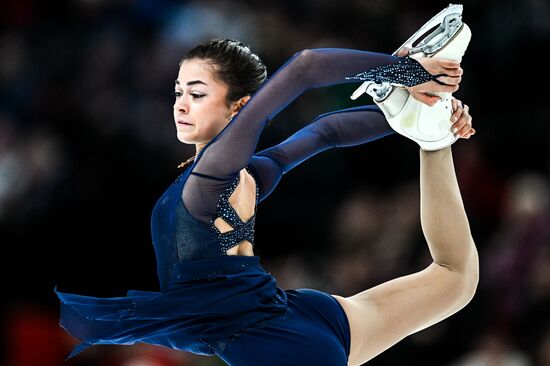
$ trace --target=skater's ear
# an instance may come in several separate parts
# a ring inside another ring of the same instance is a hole
[[[232,103],[230,107],[231,111],[231,118],[233,118],[242,108],[250,99],[252,97],[249,95],[247,95]]]

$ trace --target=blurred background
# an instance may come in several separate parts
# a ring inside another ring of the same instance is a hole
[[[194,147],[179,143],[172,118],[173,86],[181,56],[199,42],[218,37],[239,39],[250,45],[267,66],[270,76],[294,53],[305,48],[340,47],[391,53],[425,21],[449,4],[443,1],[355,0],[216,1],[88,0],[49,2],[3,0],[0,15],[0,232],[3,298],[0,309],[3,344],[0,365],[13,366],[204,366],[225,365],[215,356],[207,357],[150,346],[95,346],[65,364],[64,359],[77,342],[58,327],[59,307],[53,289],[93,296],[123,296],[128,289],[159,290],[150,231],[150,216],[157,199],[179,174],[177,164],[194,154]],[[475,298],[466,308],[440,323],[411,336],[369,362],[373,365],[550,365],[550,139],[546,57],[541,55],[550,43],[550,2],[546,0],[464,0],[464,19],[474,33],[462,65],[466,73],[456,97],[469,104],[477,134],[469,141],[461,140],[452,147],[463,197],[480,255],[481,279]],[[309,287],[346,297],[391,279],[423,269],[431,262],[419,222],[418,148],[415,142],[393,135],[366,145],[323,152],[287,174],[274,193],[262,203],[257,217],[255,252],[283,289]],[[348,97],[359,84],[348,84],[309,91],[276,117],[262,135],[259,150],[279,142],[324,112],[373,102],[366,94],[355,102]]]

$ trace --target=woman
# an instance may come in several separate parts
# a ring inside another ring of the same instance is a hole
[[[424,271],[389,282],[347,298],[310,289],[281,290],[272,275],[263,269],[253,251],[255,207],[272,192],[283,174],[314,154],[332,147],[359,145],[392,133],[380,110],[373,106],[357,107],[325,114],[278,145],[254,154],[259,135],[269,120],[307,89],[351,81],[345,78],[368,70],[379,79],[408,85],[413,96],[426,103],[437,102],[428,92],[453,92],[457,90],[462,70],[457,62],[425,58],[415,61],[408,58],[347,49],[317,49],[298,52],[265,83],[266,70],[258,57],[244,44],[231,40],[215,40],[195,47],[182,60],[175,86],[174,117],[179,141],[196,145],[196,156],[183,165],[185,169],[160,198],[153,209],[151,226],[156,255],[161,292],[129,291],[126,297],[103,299],[57,292],[61,302],[61,325],[84,342],[73,350],[72,356],[93,344],[130,344],[141,342],[166,346],[199,354],[217,355],[231,365],[359,365],[403,338],[452,314],[469,301],[477,284],[477,259],[453,171],[450,148],[431,153],[421,151],[422,224],[435,262]],[[457,135],[467,139],[473,132],[467,108],[454,101]]]

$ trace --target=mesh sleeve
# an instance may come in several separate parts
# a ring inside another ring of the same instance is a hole
[[[397,57],[385,54],[348,49],[327,48],[306,50],[296,53],[259,89],[226,127],[200,151],[182,193],[183,200],[187,208],[195,218],[207,224],[216,214],[216,205],[220,195],[232,182],[240,171],[250,163],[260,136],[267,122],[308,89],[344,83],[358,82],[345,78],[384,65],[390,65],[398,61]]]
[[[266,198],[274,189],[284,174],[312,156],[331,148],[353,146],[363,144],[381,138],[394,132],[377,106],[371,105],[341,110],[320,115],[310,124],[298,131],[281,143],[277,145],[259,152],[254,155],[250,163],[259,178],[258,182],[260,189],[260,201]]]

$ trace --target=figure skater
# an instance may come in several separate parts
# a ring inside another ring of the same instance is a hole
[[[216,354],[230,365],[270,366],[293,365],[360,365],[405,337],[449,316],[470,302],[477,283],[477,256],[454,173],[450,147],[433,152],[420,151],[422,225],[434,262],[423,271],[388,282],[346,298],[311,289],[281,290],[271,274],[265,271],[253,251],[256,208],[274,190],[282,175],[313,155],[330,148],[359,145],[393,133],[378,106],[361,106],[324,114],[280,144],[255,154],[258,139],[267,122],[296,98],[310,88],[354,82],[346,77],[369,71],[380,80],[405,85],[414,97],[426,103],[434,103],[433,92],[455,92],[463,73],[458,62],[425,57],[417,59],[349,49],[310,49],[296,53],[266,82],[266,68],[249,47],[238,41],[223,39],[199,44],[183,57],[175,84],[174,121],[179,141],[196,146],[196,155],[182,166],[184,170],[167,189],[154,206],[151,221],[151,232],[156,255],[161,292],[129,290],[125,297],[99,298],[55,291],[61,302],[61,326],[82,341],[71,353],[70,358],[91,345],[148,343],[204,355]],[[467,107],[453,99],[456,135],[467,139],[474,133]]]

